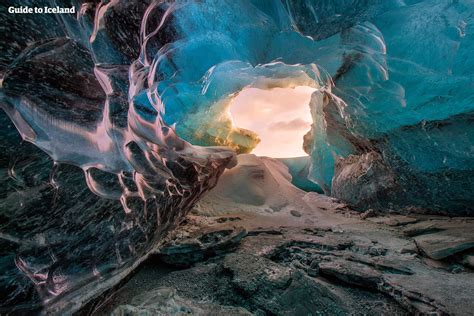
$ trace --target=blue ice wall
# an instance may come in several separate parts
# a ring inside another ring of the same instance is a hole
[[[197,2],[177,7],[173,15],[173,23],[181,37],[155,56],[158,65],[154,74],[158,78],[166,78],[157,86],[157,94],[161,95],[167,109],[162,118],[169,124],[176,124],[177,132],[191,142],[204,145],[214,143],[232,146],[238,139],[242,142],[237,148],[248,150],[254,144],[252,136],[231,126],[226,110],[231,97],[247,86],[273,87],[307,84],[319,87],[327,102],[314,101],[311,106],[314,119],[312,142],[306,144],[313,161],[311,179],[319,184],[328,194],[332,193],[354,205],[373,205],[356,193],[358,184],[354,183],[350,195],[332,189],[337,164],[340,172],[348,155],[360,156],[369,152],[377,153],[377,158],[393,175],[393,183],[383,189],[392,193],[378,196],[376,187],[373,193],[383,208],[390,203],[403,207],[415,204],[423,208],[454,209],[458,212],[472,212],[465,196],[473,192],[473,182],[460,175],[464,172],[472,173],[473,159],[472,111],[474,106],[472,49],[474,45],[472,31],[474,4],[470,1],[427,0],[407,2],[397,1],[275,1],[271,2],[245,1]],[[305,71],[308,78],[303,79],[297,74]]]

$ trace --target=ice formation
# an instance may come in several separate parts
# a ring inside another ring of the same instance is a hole
[[[42,309],[47,312],[73,311],[117,282],[155,248],[168,230],[178,222],[206,190],[214,186],[221,172],[234,162],[234,152],[221,146],[227,146],[240,153],[251,152],[259,138],[255,133],[233,126],[228,110],[233,98],[244,89],[307,86],[315,89],[310,104],[313,120],[311,131],[305,137],[305,150],[311,157],[309,177],[326,192],[358,208],[410,208],[455,214],[474,214],[474,127],[474,61],[473,2],[469,0],[351,0],[293,1],[287,0],[195,1],[105,0],[101,2],[73,1],[78,15],[42,14],[9,14],[2,2],[0,17],[4,29],[0,43],[1,105],[8,118],[2,112],[2,175],[0,241],[2,254],[0,288],[2,309]],[[71,6],[70,1],[29,1],[16,1],[23,6]],[[25,143],[21,141],[9,122],[14,124]]]

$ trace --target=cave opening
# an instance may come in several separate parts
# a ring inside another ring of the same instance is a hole
[[[312,119],[309,103],[315,88],[307,86],[295,86],[297,87],[285,88],[261,89],[252,87],[242,90],[233,100],[229,108],[234,126],[255,132],[258,136],[260,140],[257,146],[253,149],[252,153],[258,156],[266,156],[274,158],[283,158],[304,157],[309,155],[303,149],[303,137],[311,129]]]

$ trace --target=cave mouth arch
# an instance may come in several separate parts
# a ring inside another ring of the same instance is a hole
[[[296,87],[266,89],[252,88],[253,87],[243,89],[231,102],[229,110],[233,125],[237,127],[255,132],[261,140],[251,152],[258,156],[268,156],[274,158],[289,158],[306,156],[308,155],[303,148],[303,138],[305,134],[309,132],[312,122],[312,118],[309,104],[311,99],[311,95],[317,89],[309,86],[294,86]]]

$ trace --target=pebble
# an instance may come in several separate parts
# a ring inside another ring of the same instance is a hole
[[[292,215],[296,217],[301,217],[302,215],[301,213],[295,210],[292,210],[290,211],[291,215]]]

